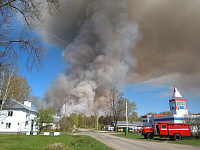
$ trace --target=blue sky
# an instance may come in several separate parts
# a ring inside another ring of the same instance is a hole
[[[173,90],[173,85],[169,85],[167,84],[163,86],[161,86],[158,84],[153,86],[155,87],[153,88],[149,85],[146,83],[136,83],[134,84],[126,84],[123,89],[124,94],[126,98],[130,100],[135,102],[137,106],[137,112],[139,116],[145,114],[149,112],[153,112],[158,113],[162,111],[169,111],[169,105],[168,103],[172,96]],[[46,90],[50,87],[52,80],[56,78],[60,73],[64,73],[65,67],[66,69],[66,64],[62,59],[61,54],[62,56],[62,50],[58,50],[55,46],[50,45],[46,45],[47,50],[45,56],[45,58],[43,62],[44,66],[42,67],[40,72],[33,70],[32,73],[29,72],[24,69],[21,75],[26,77],[28,82],[32,89],[31,95],[36,96],[42,97]],[[200,111],[200,102],[197,97],[189,98],[187,100],[187,97],[186,93],[181,93],[181,90],[180,92],[181,94],[187,101],[189,111],[195,113],[199,113]],[[157,85],[159,87],[155,88]]]
[[[142,83],[139,84],[127,85],[126,84],[125,95],[130,101],[135,101],[135,102],[137,106],[137,111],[139,116],[144,114],[150,112],[158,113],[162,111],[169,111],[169,100],[172,99],[173,90],[170,86],[165,88],[161,88],[151,89],[146,87],[149,86]],[[187,98],[187,97],[186,93],[182,93],[180,92],[182,96],[182,98],[186,98],[188,109],[189,112],[195,113],[199,113],[200,111],[200,103],[199,99],[195,97],[191,98]],[[145,90],[138,90],[139,87],[139,89],[143,88]],[[163,93],[165,93],[165,96],[163,96]]]
[[[47,48],[49,49],[46,51],[43,63],[43,65],[40,70],[40,71],[33,70],[30,72],[25,69],[22,71],[21,75],[26,77],[28,82],[32,89],[31,95],[36,96],[43,97],[43,95],[48,88],[50,87],[51,81],[57,77],[59,73],[64,73],[64,70],[66,66],[64,62],[62,61],[61,57],[62,51],[51,45],[46,45],[46,49]],[[24,65],[24,63],[19,64],[22,65]]]

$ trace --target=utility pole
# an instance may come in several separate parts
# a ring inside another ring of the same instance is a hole
[[[127,102],[126,98],[124,98],[126,102],[126,137],[128,134],[128,123],[127,110]]]
[[[98,130],[98,123],[99,117],[97,112],[97,114],[97,132]]]

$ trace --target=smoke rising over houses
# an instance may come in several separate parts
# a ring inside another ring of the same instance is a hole
[[[51,89],[47,90],[43,98],[49,106],[61,108],[63,112],[69,113],[74,111],[88,115],[96,113],[104,108],[106,104],[105,97],[108,93],[109,89],[113,87],[121,87],[126,83],[146,82],[165,83],[179,84],[183,91],[189,88],[192,92],[195,87],[199,89],[200,81],[200,33],[200,1],[196,0],[186,1],[188,0],[168,0],[164,1],[154,0],[144,0],[142,1],[134,0],[67,0],[62,2],[62,14],[55,17],[48,17],[46,25],[43,28],[71,45],[68,45],[54,37],[47,34],[44,36],[47,41],[56,45],[61,49],[64,49],[62,57],[67,63],[65,74],[60,74],[58,78],[52,81]]]

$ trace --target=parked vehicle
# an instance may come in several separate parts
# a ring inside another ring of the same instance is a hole
[[[125,126],[117,126],[117,131],[120,132],[125,132],[127,127]],[[133,127],[128,127],[128,132],[133,132]]]
[[[181,140],[183,136],[190,136],[190,134],[189,127],[187,127],[191,124],[183,123],[172,123],[160,122],[157,124],[153,124],[152,127],[143,127],[142,133],[141,134],[147,139],[153,139],[154,136],[164,137],[168,137],[172,140]]]
[[[138,130],[137,128],[137,132],[142,132],[142,129],[139,128]]]

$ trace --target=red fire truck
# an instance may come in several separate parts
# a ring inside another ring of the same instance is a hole
[[[157,124],[153,124],[152,127],[143,127],[142,133],[141,134],[147,139],[153,139],[154,136],[167,137],[168,137],[172,140],[181,140],[182,138],[182,136],[190,136],[189,125],[191,124],[183,123],[172,123],[160,122]]]

